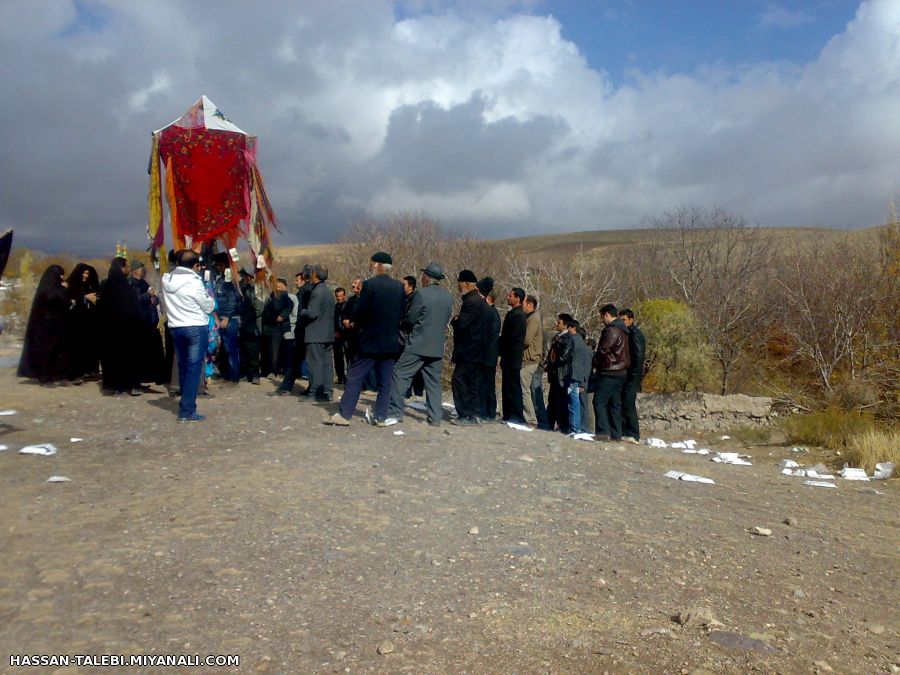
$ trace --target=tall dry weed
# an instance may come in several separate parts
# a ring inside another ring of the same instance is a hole
[[[894,429],[886,430],[872,430],[851,438],[847,448],[847,457],[851,465],[863,468],[869,473],[874,473],[876,463],[887,462],[893,462],[895,467],[900,467],[900,430]]]

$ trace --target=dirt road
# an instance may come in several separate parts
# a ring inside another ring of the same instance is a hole
[[[0,514],[0,671],[26,672],[9,666],[10,654],[236,654],[244,672],[591,673],[897,672],[900,661],[898,481],[860,483],[838,480],[838,489],[815,488],[779,474],[777,461],[791,454],[784,448],[754,448],[752,466],[724,466],[672,450],[572,441],[557,434],[517,432],[499,425],[429,428],[415,410],[399,428],[369,428],[358,416],[347,429],[320,425],[327,410],[296,398],[266,398],[275,385],[211,385],[215,398],[199,402],[205,424],[176,425],[174,402],[161,393],[120,398],[102,396],[96,384],[50,389],[19,382],[9,367],[0,371],[0,407],[18,410],[0,430],[0,488],[5,506]],[[51,441],[60,449],[52,458],[17,454],[22,444]],[[709,476],[716,485],[692,484],[663,477],[670,468]],[[684,626],[673,618],[692,609],[696,610]],[[51,475],[67,476],[71,483],[46,483]],[[749,533],[753,526],[771,529],[769,537]],[[715,450],[739,449],[716,441]]]

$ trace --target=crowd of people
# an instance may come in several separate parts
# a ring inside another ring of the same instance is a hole
[[[114,257],[105,281],[99,282],[96,269],[80,263],[66,279],[60,266],[49,266],[39,282],[28,323],[18,374],[51,386],[57,382],[76,384],[99,375],[110,394],[142,395],[151,383],[168,383],[170,394],[180,396],[178,421],[202,421],[195,404],[198,396],[208,395],[206,379],[215,375],[226,382],[259,384],[262,377],[280,381],[272,396],[291,396],[300,378],[309,382],[296,393],[304,399],[323,404],[333,401],[335,381],[343,387],[337,411],[325,420],[328,425],[349,426],[364,389],[376,391],[375,407],[365,410],[366,421],[379,427],[402,423],[408,397],[424,395],[427,424],[438,427],[444,419],[442,384],[446,338],[452,330],[452,397],[456,415],[451,424],[468,426],[498,421],[571,434],[590,434],[606,440],[639,442],[640,434],[636,403],[644,372],[646,342],[630,311],[607,304],[601,308],[602,330],[596,341],[589,338],[576,318],[567,313],[557,315],[553,331],[545,331],[538,298],[515,286],[504,295],[507,309],[501,321],[493,278],[462,269],[456,280],[460,301],[457,313],[442,266],[434,261],[420,270],[420,277],[393,278],[391,254],[380,251],[371,257],[369,278],[353,278],[349,291],[328,285],[329,270],[322,264],[305,265],[295,276],[291,290],[285,278],[278,278],[271,292],[262,292],[253,275],[242,268],[234,280],[228,252],[214,255],[209,270],[197,252],[169,252],[173,270],[163,275],[161,298],[147,282],[142,263]],[[499,412],[496,387],[498,366],[501,380]],[[167,317],[160,332],[160,309]]]

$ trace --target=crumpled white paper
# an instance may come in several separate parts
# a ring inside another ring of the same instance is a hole
[[[804,481],[804,485],[819,487],[833,488],[837,488],[836,484],[832,482],[819,480],[808,480]]]
[[[22,447],[19,451],[20,454],[29,454],[47,456],[55,455],[57,452],[57,448],[52,444],[46,443]]]
[[[784,468],[781,473],[785,475],[789,475],[799,477],[815,478],[819,480],[834,480],[835,476],[831,474],[821,474],[813,469],[794,469]]]
[[[863,468],[857,468],[846,467],[841,470],[839,475],[844,479],[849,480],[867,481],[870,479]]]
[[[0,416],[7,416],[16,415],[17,411],[13,409],[8,409],[0,411]]]
[[[589,433],[583,432],[575,433],[570,437],[574,440],[592,442],[594,441],[594,435]]]
[[[875,464],[875,472],[873,476],[873,480],[887,480],[892,476],[894,469],[894,464],[891,462],[885,462]]]
[[[753,464],[746,460],[745,457],[736,452],[718,452],[710,459],[714,462],[737,465],[745,465],[750,466]]]
[[[705,477],[689,474],[683,472],[672,470],[665,474],[665,476],[671,478],[688,482],[695,482],[709,484],[715,484],[714,480]]]
[[[524,431],[528,432],[533,431],[533,428],[529,426],[508,421],[506,424],[510,428],[519,431]]]
[[[672,443],[670,447],[677,449],[694,449],[696,445],[696,440],[691,439],[683,441]]]
[[[63,476],[50,476],[46,482],[50,483],[54,483],[73,482],[70,478]]]

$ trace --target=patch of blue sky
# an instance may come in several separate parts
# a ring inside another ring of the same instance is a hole
[[[59,32],[58,37],[65,38],[87,33],[99,33],[109,24],[109,12],[108,8],[98,3],[87,0],[74,0],[73,4],[76,15],[74,20]]]
[[[771,62],[801,64],[813,61],[831,38],[842,31],[854,16],[859,5],[858,0],[823,0],[802,2],[759,0],[552,0],[541,4],[536,11],[550,13],[561,23],[563,37],[575,43],[593,68],[606,71],[615,86],[629,81],[629,72],[691,73],[706,67],[731,66]]]

